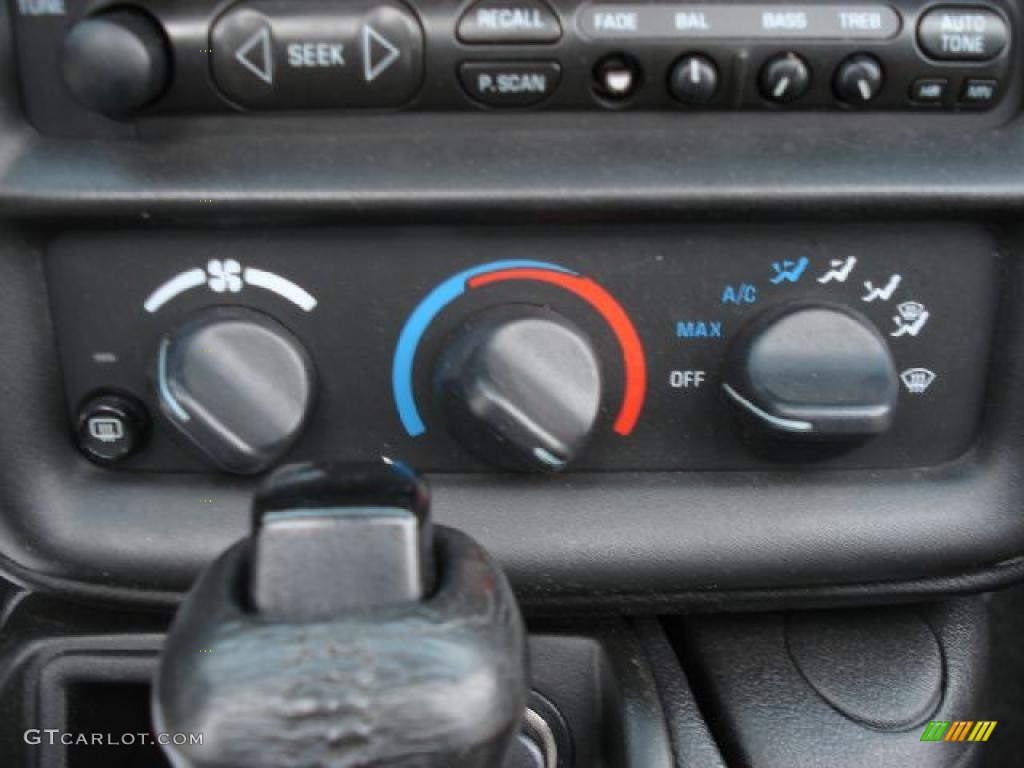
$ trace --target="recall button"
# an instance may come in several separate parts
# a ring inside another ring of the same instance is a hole
[[[927,12],[918,26],[918,39],[922,49],[930,56],[936,59],[962,61],[981,61],[995,59],[1007,45],[1009,34],[1007,23],[998,13],[981,7],[944,7]]]
[[[562,32],[558,17],[542,0],[482,0],[469,8],[458,24],[457,34],[460,41],[470,44],[541,44],[557,42],[561,38]]]
[[[482,61],[478,62],[465,62],[460,65],[459,74],[464,88],[473,99],[487,105],[497,107],[522,107],[539,103],[555,92],[560,80],[561,68],[557,62],[545,61],[501,62]]]

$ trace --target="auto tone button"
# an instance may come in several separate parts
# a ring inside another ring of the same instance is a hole
[[[993,59],[1001,53],[1008,43],[1009,33],[1007,24],[1000,15],[983,7],[974,6],[970,7],[944,7],[933,10],[924,15],[918,27],[918,38],[921,48],[930,56],[936,59],[960,61],[983,61]]]
[[[239,106],[256,109],[349,108],[379,108],[400,106],[417,94],[423,79],[424,40],[418,20],[404,5],[393,0],[353,0],[340,6],[306,2],[289,3],[274,0],[237,5],[215,23],[211,33],[213,79],[226,97]]]

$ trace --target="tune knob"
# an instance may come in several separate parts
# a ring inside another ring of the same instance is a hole
[[[145,107],[162,94],[170,80],[171,60],[168,43],[160,25],[143,10],[124,7],[105,11],[76,23],[65,38],[62,55],[63,76],[68,87],[78,100],[87,107],[112,117],[125,117]]]
[[[166,335],[160,343],[156,378],[160,408],[168,420],[201,454],[220,468],[233,473],[252,474],[269,468],[287,452],[303,430],[315,391],[315,370],[307,352],[294,335],[272,318],[253,310],[234,307],[209,308]]]
[[[739,332],[726,353],[723,375],[723,391],[745,420],[771,436],[812,440],[856,440],[883,433],[891,424],[900,382],[886,341],[867,319],[846,307],[821,303],[799,303],[776,306],[761,313]]]
[[[491,310],[471,320],[441,358],[436,370],[435,388],[439,409],[445,414],[451,432],[473,453],[495,464],[509,469],[554,472],[562,470],[582,452],[592,433],[599,414],[602,392],[601,365],[590,341],[580,329],[555,312],[537,307],[517,306]]]

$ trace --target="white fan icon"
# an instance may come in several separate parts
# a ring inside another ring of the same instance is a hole
[[[209,277],[207,282],[210,289],[218,294],[226,291],[234,293],[240,292],[243,286],[241,276],[241,265],[237,260],[231,259],[222,260],[215,259],[208,261],[207,270]]]

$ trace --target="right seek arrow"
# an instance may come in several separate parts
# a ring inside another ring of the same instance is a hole
[[[400,57],[400,49],[384,37],[369,24],[364,24],[362,32],[364,69],[365,82],[372,82],[394,64]]]

